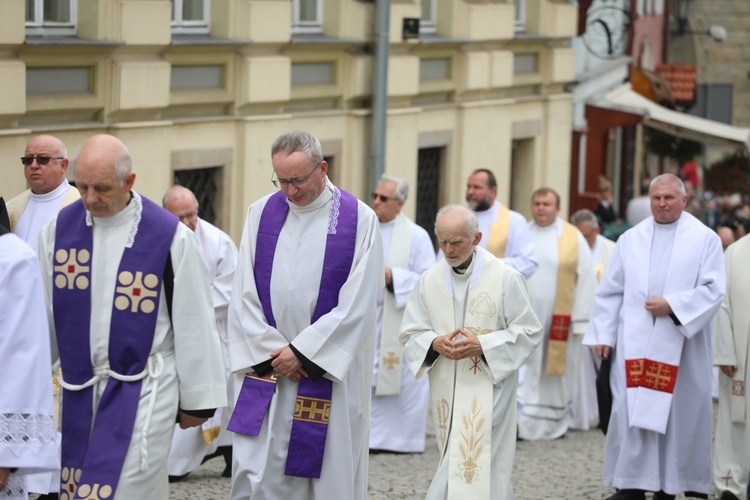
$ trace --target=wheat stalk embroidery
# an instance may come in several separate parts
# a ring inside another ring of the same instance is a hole
[[[477,462],[484,448],[483,440],[486,434],[484,427],[486,423],[486,417],[480,416],[481,410],[477,397],[475,396],[472,401],[470,412],[462,412],[461,417],[461,429],[460,434],[459,449],[462,460],[459,467],[459,477],[470,485],[478,475],[481,467]]]

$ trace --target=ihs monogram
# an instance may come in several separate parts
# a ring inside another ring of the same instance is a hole
[[[65,288],[72,289],[77,288],[81,290],[87,289],[90,281],[88,275],[90,271],[90,266],[84,264],[89,264],[91,256],[89,251],[85,249],[72,249],[68,250],[62,249],[58,249],[55,254],[54,278],[55,286],[61,289]]]
[[[116,288],[117,295],[114,302],[116,308],[121,311],[130,308],[130,311],[134,313],[141,311],[147,314],[153,312],[156,308],[156,303],[154,299],[157,295],[156,289],[159,285],[159,278],[154,274],[148,274],[144,277],[142,271],[138,271],[134,274],[128,271],[122,271],[118,276],[118,285]]]

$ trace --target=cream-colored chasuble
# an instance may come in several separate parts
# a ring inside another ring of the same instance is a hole
[[[498,258],[504,258],[507,246],[510,229],[510,212],[508,208],[503,205],[500,205],[499,210],[499,215],[497,219],[490,228],[489,241],[488,239],[487,250],[489,251]]]
[[[455,361],[440,356],[430,372],[431,394],[433,417],[442,460],[449,459],[448,498],[490,498],[490,476],[493,385],[486,363],[478,356]],[[497,289],[503,281],[504,264],[497,260],[485,261],[474,257],[472,276],[459,276],[444,262],[426,273],[424,290],[427,303],[438,305],[429,309],[430,319],[435,331],[442,335],[461,327],[479,336],[496,330],[501,305],[492,298],[501,297],[503,292]],[[465,311],[455,311],[455,302],[465,303]],[[450,456],[445,456],[446,448],[450,448]],[[467,300],[453,299],[459,296]]]
[[[379,349],[380,357],[376,380],[375,395],[380,396],[399,394],[401,389],[401,372],[402,346],[398,339],[404,310],[399,310],[395,302],[395,295],[384,290],[382,326]],[[409,268],[409,257],[411,249],[411,229],[409,221],[403,214],[399,214],[395,220],[389,253],[386,265],[392,268]]]
[[[561,235],[558,239],[558,259],[556,292],[554,301],[552,323],[550,329],[545,372],[546,376],[561,376],[565,374],[567,346],[573,306],[578,257],[578,231],[574,226],[563,222]]]

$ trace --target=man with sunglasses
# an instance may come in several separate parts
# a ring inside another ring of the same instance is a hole
[[[429,396],[429,386],[427,380],[416,381],[402,357],[402,347],[399,341],[400,326],[407,301],[422,274],[435,263],[434,248],[427,232],[403,214],[402,209],[407,198],[409,185],[405,180],[384,174],[372,195],[373,209],[378,217],[386,262],[385,275],[386,288],[378,297],[378,325],[375,350],[376,355],[372,383],[372,398],[370,440],[370,451],[383,451],[405,453],[423,452],[425,445],[427,408]]]
[[[38,235],[42,227],[57,215],[59,210],[80,198],[79,192],[69,184],[65,177],[65,173],[68,167],[67,148],[58,138],[48,135],[40,135],[35,137],[27,144],[24,155],[21,159],[25,177],[30,188],[10,200],[7,205],[11,225],[10,229],[35,249]]]
[[[232,499],[268,498],[294,500],[317,498],[360,500],[367,499],[368,445],[371,382],[374,353],[377,296],[384,285],[383,249],[376,216],[367,205],[330,183],[319,140],[307,132],[289,132],[277,138],[271,149],[274,184],[281,190],[256,201],[248,209],[229,309],[229,352],[237,398],[228,429],[234,433]]]

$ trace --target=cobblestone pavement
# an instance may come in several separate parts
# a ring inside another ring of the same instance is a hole
[[[598,430],[585,431],[569,431],[564,438],[549,442],[517,442],[513,479],[516,500],[552,499],[557,500],[579,499],[600,500],[614,494],[614,489],[602,487],[602,470],[604,435]],[[428,436],[425,453],[410,455],[379,454],[370,456],[369,479],[369,500],[405,500],[423,499],[439,460],[434,436]],[[224,466],[221,457],[208,462],[181,482],[171,485],[170,499],[179,500],[187,499],[204,500],[229,498],[230,480],[219,476]]]

